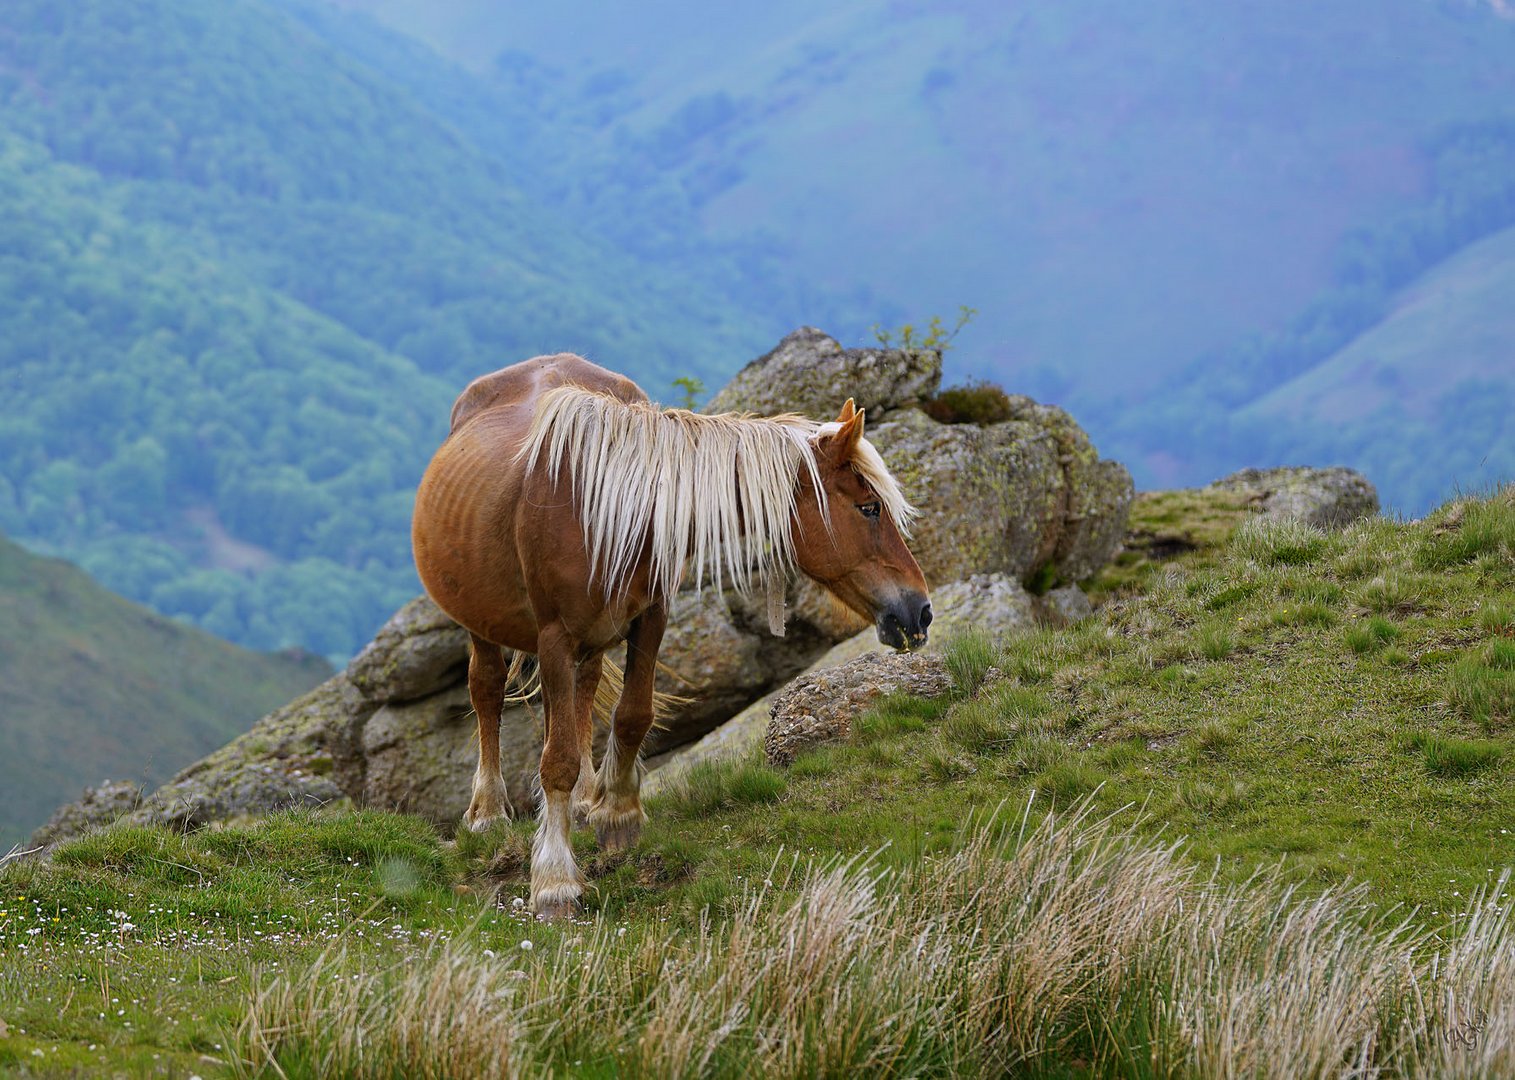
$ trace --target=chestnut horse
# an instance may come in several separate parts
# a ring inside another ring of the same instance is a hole
[[[477,831],[512,812],[499,767],[499,724],[509,677],[502,648],[536,655],[547,721],[540,767],[540,820],[531,858],[531,903],[541,919],[569,914],[584,887],[569,844],[574,798],[585,804],[601,848],[620,849],[634,843],[641,830],[639,750],[653,720],[655,666],[671,599],[684,577],[744,592],[781,582],[796,567],[875,623],[880,641],[901,650],[924,644],[931,615],[925,581],[903,538],[913,512],[875,449],[863,438],[864,416],[849,399],[836,422],[818,423],[796,416],[702,415],[654,406],[633,382],[570,353],[531,359],[475,380],[453,407],[450,434],[431,462],[418,490],[413,527],[414,554],[421,579],[434,602],[471,633],[469,691],[479,724],[479,759],[465,824]],[[623,640],[628,644],[622,689],[599,772],[591,761],[592,712],[606,651]]]

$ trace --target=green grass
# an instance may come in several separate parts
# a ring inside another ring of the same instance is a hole
[[[1457,778],[1471,776],[1500,762],[1508,748],[1503,744],[1486,740],[1474,740],[1435,736],[1416,732],[1405,740],[1407,746],[1422,753],[1426,768],[1431,773],[1442,777]]]
[[[948,669],[956,691],[960,694],[972,693],[979,688],[996,657],[996,650],[990,637],[981,630],[975,628],[947,642],[944,650]]]
[[[1144,851],[1175,847],[1176,866],[1216,873],[1216,889],[1245,889],[1261,870],[1305,900],[1356,885],[1350,922],[1369,924],[1412,909],[1415,930],[1456,937],[1473,895],[1515,862],[1515,757],[1505,695],[1515,674],[1509,566],[1482,556],[1430,572],[1417,564],[1436,519],[1414,525],[1375,520],[1318,538],[1310,563],[1260,557],[1257,536],[1210,543],[1143,571],[1150,590],[1076,626],[954,648],[958,690],[932,702],[893,695],[854,722],[850,741],[810,750],[782,772],[753,757],[707,763],[650,803],[643,839],[626,854],[600,855],[585,832],[573,841],[591,884],[578,923],[535,926],[513,904],[525,896],[533,821],[522,821],[445,844],[416,820],[369,812],[300,813],[183,837],[151,829],[115,828],[62,847],[48,866],[24,862],[0,870],[0,946],[13,961],[0,970],[0,1014],[15,1032],[3,1052],[28,1063],[34,1047],[65,1072],[111,1062],[215,1071],[244,1019],[254,990],[341,970],[386,1002],[412,967],[438,964],[438,942],[466,940],[495,953],[490,969],[533,981],[540,964],[590,952],[634,969],[639,955],[682,956],[742,924],[759,892],[776,912],[805,897],[806,867],[861,859],[877,873],[905,874],[955,858],[985,815],[1028,811],[1032,831],[1051,806],[1111,816]],[[557,1034],[552,1067],[572,1069],[571,1053],[604,1053],[592,1033],[626,1004],[589,1009]],[[1070,1056],[1110,1062],[1117,1049],[1075,1024],[1056,1037]],[[1377,615],[1360,590],[1376,576],[1397,583],[1397,599]],[[1133,1033],[1157,1021],[1124,1013],[1101,1020]],[[330,992],[313,985],[295,995],[312,1008]],[[281,1051],[292,1076],[309,1047]],[[648,1002],[658,978],[626,1000]],[[1357,572],[1370,553],[1378,569],[1368,578]],[[456,977],[486,978],[463,963]]]
[[[1515,555],[1515,488],[1508,488],[1485,500],[1460,499],[1433,517],[1433,530],[1420,542],[1415,554],[1415,564],[1422,569],[1443,570],[1480,559],[1488,559],[1493,564],[1506,563]]]
[[[1238,559],[1251,561],[1266,566],[1291,566],[1308,564],[1317,558],[1326,548],[1326,538],[1324,534],[1308,525],[1293,520],[1277,521],[1261,518],[1255,518],[1247,522],[1238,530],[1232,541],[1231,551]]]
[[[1391,622],[1381,617],[1374,617],[1352,625],[1346,632],[1345,639],[1352,651],[1360,655],[1368,654],[1379,650],[1397,641],[1402,635],[1401,629]]]

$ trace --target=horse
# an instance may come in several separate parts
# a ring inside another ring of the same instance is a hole
[[[864,438],[864,413],[849,399],[834,422],[820,423],[794,415],[704,414],[656,406],[633,381],[570,353],[528,359],[472,381],[452,407],[450,431],[418,485],[412,533],[415,564],[428,595],[471,635],[468,686],[478,725],[479,757],[464,825],[478,832],[513,813],[499,766],[499,722],[521,655],[535,654],[546,732],[539,770],[539,820],[530,863],[531,909],[544,921],[569,916],[585,887],[569,843],[574,805],[584,809],[602,850],[621,850],[636,842],[645,819],[640,800],[640,749],[654,719],[654,675],[671,599],[685,579],[746,594],[783,582],[797,568],[876,626],[879,641],[900,651],[924,645],[932,615],[925,580],[906,543],[914,511],[876,449]],[[593,713],[607,650],[626,642],[625,666],[599,770],[592,762]]]

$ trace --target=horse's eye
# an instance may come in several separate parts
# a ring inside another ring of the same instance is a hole
[[[877,501],[858,505],[858,510],[866,517],[872,519],[876,519],[880,516],[881,510],[881,503]]]

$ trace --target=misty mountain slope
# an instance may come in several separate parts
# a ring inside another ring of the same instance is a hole
[[[1385,317],[1322,362],[1238,411],[1234,420],[1239,439],[1272,447],[1276,457],[1292,460],[1339,460],[1395,482],[1386,494],[1396,508],[1417,514],[1452,490],[1485,491],[1515,475],[1515,229],[1507,229],[1468,247],[1424,274],[1396,294]]]
[[[1325,361],[1252,403],[1240,415],[1273,416],[1328,423],[1352,423],[1398,401],[1409,416],[1431,419],[1434,399],[1428,391],[1460,385],[1470,380],[1496,380],[1515,372],[1515,229],[1507,229],[1466,248],[1400,291],[1383,319]]]
[[[506,54],[494,74],[514,78],[527,59],[558,74],[548,107],[576,117],[598,109],[599,138],[581,151],[594,177],[596,151],[612,147],[630,188],[675,177],[702,228],[729,242],[762,235],[823,288],[863,287],[914,318],[969,303],[982,311],[965,340],[961,364],[1089,401],[1155,386],[1199,353],[1287,319],[1329,283],[1338,240],[1425,195],[1429,178],[1421,142],[1447,124],[1481,118],[1515,100],[1515,26],[1485,5],[1398,0],[1386,3],[1226,5],[1174,0],[1134,7],[1108,0],[1010,5],[977,0],[948,4],[781,6],[714,20],[687,2],[630,8],[605,2],[519,12],[475,0],[422,5],[410,0],[341,0],[418,34],[489,74],[488,45]],[[607,219],[634,194],[612,185],[576,196]]]
[[[330,669],[316,657],[254,653],[154,614],[103,589],[76,568],[58,560],[35,557],[0,536],[0,746],[0,853],[42,822],[58,804],[104,778],[158,785],[179,769],[245,730],[253,720],[324,679]]]

